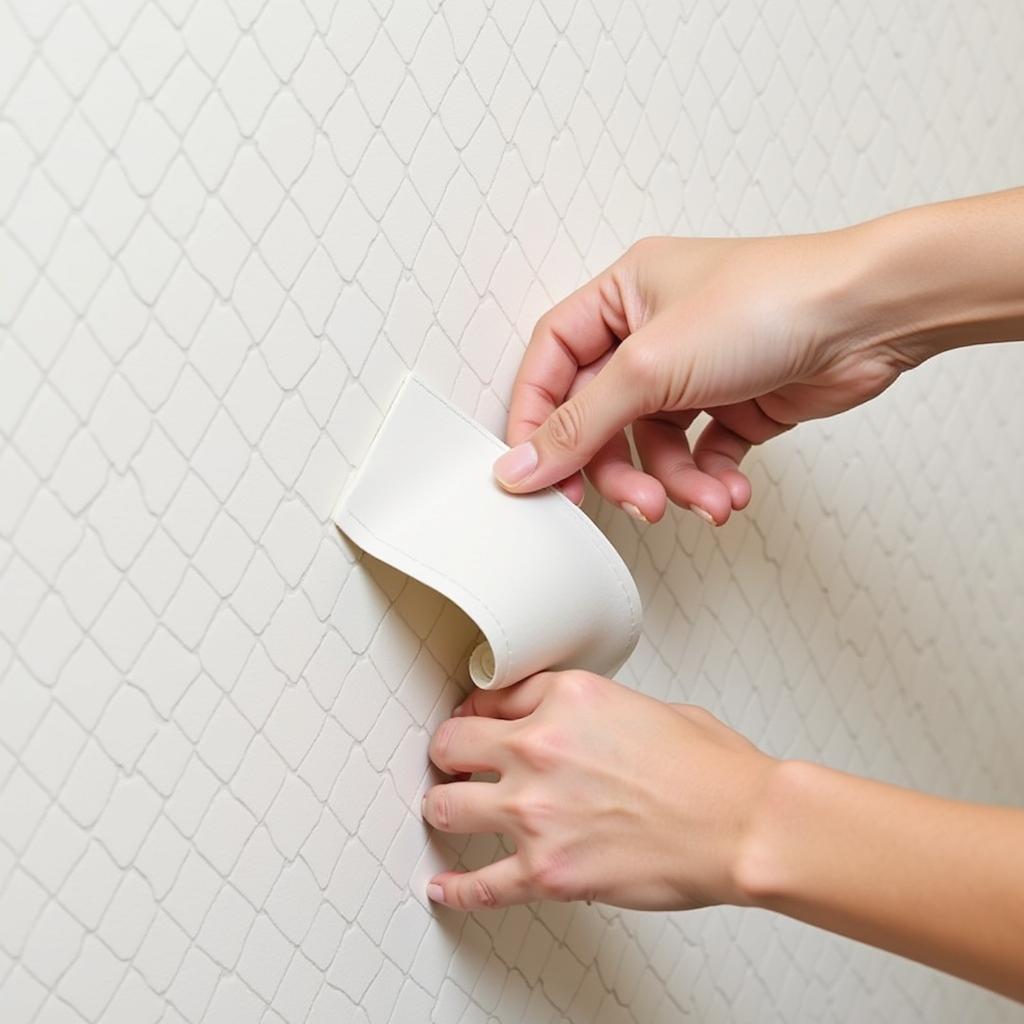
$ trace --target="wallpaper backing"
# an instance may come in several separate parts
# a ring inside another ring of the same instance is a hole
[[[466,917],[423,904],[422,881],[440,864],[486,862],[499,850],[494,837],[451,843],[428,837],[418,817],[429,735],[464,690],[474,626],[441,598],[350,548],[329,524],[329,510],[409,368],[500,432],[512,379],[536,316],[646,233],[786,233],[832,227],[907,204],[1014,184],[1024,158],[1024,8],[1012,0],[809,1],[459,0],[0,0],[0,1020],[8,1024],[539,1022],[1016,1021],[1020,1011],[967,985],[768,914],[721,909],[669,916],[554,903]],[[755,503],[719,532],[686,513],[641,530],[616,509],[588,504],[635,574],[646,605],[644,637],[620,678],[650,694],[704,704],[767,750],[960,797],[1020,803],[1024,784],[1024,630],[1022,352],[960,352],[915,372],[866,410],[796,430],[750,459]]]

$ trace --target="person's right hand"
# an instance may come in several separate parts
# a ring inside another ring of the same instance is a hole
[[[847,314],[839,298],[861,252],[856,228],[824,234],[747,239],[648,238],[637,243],[604,272],[551,309],[537,323],[514,385],[506,438],[515,447],[495,462],[494,474],[507,491],[528,492],[558,483],[575,502],[582,500],[582,469],[600,493],[635,516],[654,523],[664,515],[667,498],[719,526],[750,501],[750,483],[737,467],[748,449],[803,421],[838,413],[881,393],[911,362],[890,346],[875,342],[857,315]],[[711,417],[691,450],[685,431],[702,410]],[[625,429],[630,426],[641,469],[634,465]]]

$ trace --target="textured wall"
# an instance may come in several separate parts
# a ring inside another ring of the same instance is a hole
[[[490,859],[497,841],[429,842],[416,814],[429,733],[457,699],[474,630],[457,611],[414,583],[353,553],[328,524],[329,508],[409,366],[497,430],[524,342],[538,313],[644,233],[788,232],[833,226],[899,205],[1010,184],[1024,160],[1024,12],[1017,0],[534,1],[302,0],[0,0],[0,1021],[19,1022],[472,1022],[1020,1021],[1011,1005],[940,975],[762,913],[712,910],[681,917],[552,904],[466,918],[421,904],[421,882],[433,864]],[[1024,791],[1022,640],[1024,352],[961,352],[914,374],[867,410],[791,433],[752,460],[755,506],[719,532],[682,513],[642,532],[613,508],[595,512],[635,572],[646,604],[645,637],[621,677],[648,692],[706,704],[776,755],[797,755],[950,795],[1019,802]]]

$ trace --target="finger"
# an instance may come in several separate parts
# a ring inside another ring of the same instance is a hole
[[[606,288],[606,271],[553,307],[536,324],[514,382],[506,434],[509,445],[518,445],[533,433],[568,395],[581,368],[593,363],[612,348],[619,339],[608,323],[615,323],[615,311],[608,308],[606,295],[616,291]]]
[[[441,723],[431,740],[428,751],[430,759],[439,769],[449,775],[458,773],[488,771],[501,771],[506,762],[504,754],[508,727],[493,719],[478,717],[451,718]]]
[[[739,463],[749,449],[750,445],[718,421],[713,419],[701,433],[694,450],[695,463],[700,470],[720,481],[728,491],[733,509],[738,510],[746,507],[751,497],[751,488],[749,480],[739,469]]]
[[[486,690],[474,689],[462,704],[455,708],[452,713],[453,717],[474,716],[495,719],[514,720],[523,718],[533,713],[541,703],[553,673],[540,672],[508,687],[496,690]]]
[[[756,399],[752,399],[730,405],[708,408],[706,411],[711,418],[736,435],[739,441],[739,446],[736,450],[740,458],[753,445],[760,444],[791,429],[796,424],[781,422],[765,413]]]
[[[700,468],[723,482],[731,493],[734,509],[744,508],[750,499],[750,480],[737,468],[752,444],[759,444],[790,429],[793,425],[780,422],[767,415],[755,400],[707,410],[712,419],[705,428],[694,449],[695,461]]]
[[[585,487],[582,473],[577,472],[557,485],[558,489],[571,501],[577,506],[581,505],[584,499]]]
[[[714,525],[721,525],[727,520],[732,509],[731,495],[723,483],[697,466],[684,431],[674,424],[661,419],[645,418],[634,424],[633,435],[644,470],[661,482],[670,500],[685,508],[689,508]]]
[[[468,911],[497,908],[529,902],[534,898],[517,855],[513,855],[471,872],[445,872],[434,877],[427,887],[427,895],[430,900],[458,909]]]
[[[501,456],[494,464],[495,477],[501,485],[513,492],[532,492],[566,478],[586,465],[604,444],[647,409],[648,397],[639,386],[630,369],[634,356],[624,356],[625,348],[619,347],[599,372],[579,390],[555,408],[529,438]]]
[[[625,433],[620,432],[598,451],[586,466],[586,473],[596,489],[606,498],[640,521],[651,523],[656,522],[663,517],[667,502],[665,489],[659,480],[635,467]]]
[[[580,368],[565,397],[571,397],[585,385],[606,363],[611,354],[610,351],[590,364]],[[556,485],[576,506],[582,505],[585,493],[585,486],[582,472],[577,472]]]
[[[463,781],[435,785],[426,791],[422,805],[422,817],[432,826],[442,831],[457,834],[468,834],[480,832],[502,832],[507,826],[501,821],[496,783]]]

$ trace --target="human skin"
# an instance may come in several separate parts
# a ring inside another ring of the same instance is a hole
[[[442,872],[428,887],[429,898],[463,910],[496,908],[538,900],[595,900],[626,908],[680,910],[719,904],[764,907],[937,967],[1024,1001],[1024,811],[945,800],[803,762],[772,759],[701,708],[663,703],[595,675],[574,671],[539,674],[502,691],[475,691],[437,731],[430,746],[431,759],[446,774],[497,771],[499,782],[461,780],[434,786],[425,793],[422,816],[437,829],[453,833],[500,832],[515,841],[516,853],[473,872]]]
[[[509,491],[526,492],[559,482],[577,503],[582,497],[581,468],[605,498],[652,522],[663,516],[667,500],[692,508],[719,526],[750,500],[750,485],[738,466],[748,449],[804,421],[843,412],[879,394],[907,370],[949,347],[1024,337],[1024,188],[906,210],[859,225],[823,234],[744,239],[648,238],[636,244],[609,268],[546,313],[537,323],[514,384],[507,431],[512,450],[497,460],[494,475]],[[691,449],[684,431],[702,411],[711,418]],[[630,425],[641,466],[633,463],[624,431]]]
[[[422,811],[429,824],[452,833],[501,832],[515,840],[515,854],[471,873],[441,873],[428,888],[430,898],[467,910],[544,899],[595,899],[622,907],[681,909],[722,903],[764,907],[924,962],[1024,1001],[1024,811],[945,800],[809,764],[771,758],[700,708],[662,703],[585,672],[542,673],[500,692],[474,692],[433,737],[430,757],[457,780],[428,789]],[[739,465],[746,450],[805,420],[842,412],[876,396],[907,370],[949,347],[1024,337],[1024,188],[904,211],[833,233],[762,239],[648,239],[544,316],[537,325],[515,384],[507,435],[514,448],[495,463],[495,475],[509,490],[527,492],[560,482],[571,498],[581,495],[581,469],[600,492],[636,517],[655,522],[671,500],[720,525],[750,501],[750,486]],[[701,411],[711,418],[691,450],[683,431]],[[497,771],[497,783],[470,780],[465,772]],[[631,460],[625,428],[631,428],[641,465]]]

